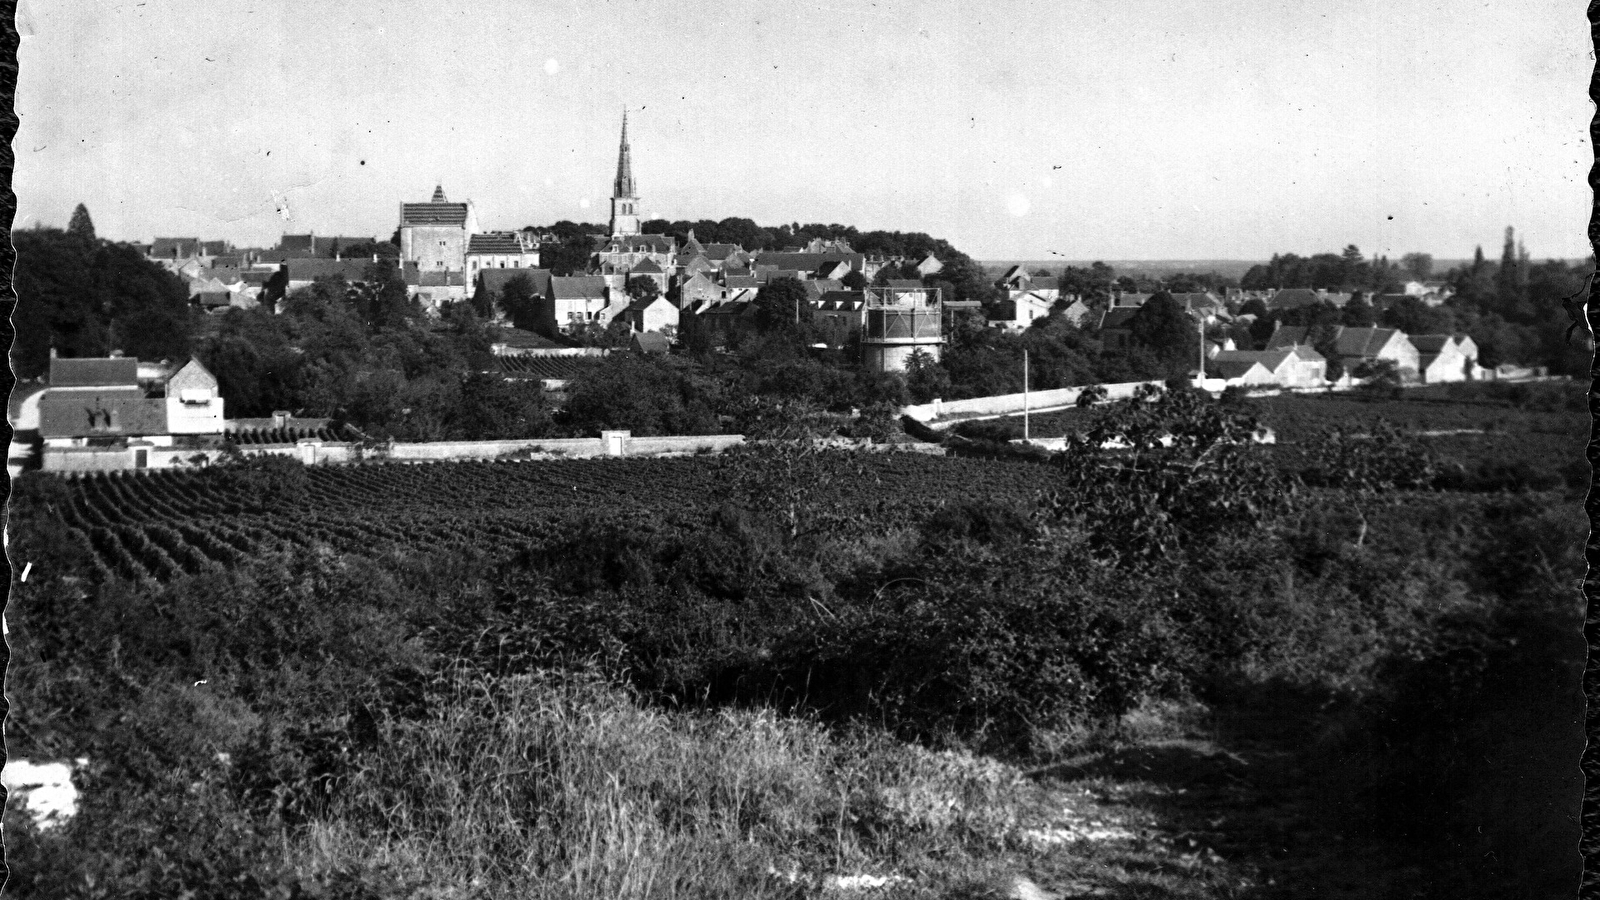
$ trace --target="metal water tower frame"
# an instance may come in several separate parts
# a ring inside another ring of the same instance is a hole
[[[864,313],[865,319],[861,342],[864,366],[872,372],[903,372],[911,355],[920,350],[936,362],[941,358],[944,341],[941,289],[932,287],[868,287],[865,292]]]

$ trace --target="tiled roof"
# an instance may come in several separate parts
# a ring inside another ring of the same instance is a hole
[[[549,270],[540,268],[496,268],[480,270],[477,277],[478,286],[491,293],[499,293],[506,284],[518,276],[526,276],[532,284],[535,294],[543,296],[547,293],[550,285],[551,277]]]
[[[659,354],[669,353],[670,343],[665,336],[657,332],[642,332],[632,336],[632,347],[640,352]]]
[[[468,216],[468,204],[464,203],[432,202],[428,203],[410,203],[402,204],[401,225],[431,225],[464,226]]]
[[[1341,328],[1336,342],[1336,350],[1341,357],[1373,357],[1398,333],[1396,329],[1376,328]]]
[[[283,251],[314,251],[316,241],[314,235],[309,233],[304,235],[296,235],[286,234],[282,235],[276,249]]]
[[[740,289],[754,289],[759,287],[759,281],[753,276],[729,276],[724,279],[724,286],[731,290]]]
[[[550,282],[550,292],[555,299],[604,299],[608,293],[605,279],[600,276],[576,276],[574,277],[551,277]]]
[[[1269,309],[1291,309],[1314,305],[1323,301],[1324,298],[1311,289],[1296,288],[1298,289],[1283,289],[1275,292],[1267,302]]]
[[[1267,344],[1268,350],[1292,347],[1307,344],[1309,328],[1298,326],[1280,326],[1270,337]]]
[[[470,236],[467,250],[467,254],[521,254],[524,250],[516,233],[497,232],[493,233],[477,234]]]
[[[320,278],[340,277],[347,281],[356,282],[365,280],[367,269],[372,263],[367,259],[349,260],[340,260],[309,257],[305,258],[292,258],[286,261],[287,275],[289,282],[310,281]]]
[[[1409,339],[1419,352],[1423,354],[1438,354],[1448,345],[1454,342],[1454,336],[1443,334],[1430,334],[1426,335],[1410,335]]]
[[[1108,309],[1103,313],[1099,327],[1103,329],[1117,329],[1126,328],[1128,322],[1139,309],[1135,307],[1116,307]]]
[[[783,270],[798,270],[810,273],[816,271],[823,263],[839,261],[845,262],[853,269],[860,269],[864,263],[864,254],[833,252],[814,253],[800,252],[796,253],[764,252],[758,258],[761,265],[771,265]]]
[[[744,253],[743,248],[736,244],[722,243],[702,244],[702,253],[709,261],[721,261],[736,253]]]
[[[428,270],[417,272],[414,282],[411,277],[406,278],[407,284],[419,287],[453,287],[465,285],[465,274],[458,271],[446,271]]]
[[[1265,367],[1259,362],[1253,359],[1242,359],[1222,358],[1229,352],[1225,351],[1205,363],[1206,375],[1213,377],[1218,377],[1230,380],[1242,377],[1254,368],[1261,367],[1269,374],[1273,371]]]
[[[109,358],[51,358],[48,381],[51,387],[72,387],[105,386],[136,387],[138,383],[138,359],[130,357]]]
[[[664,270],[652,260],[646,259],[632,268],[631,275],[656,275],[665,274]]]
[[[619,253],[674,253],[676,249],[675,239],[668,235],[615,235],[596,237],[596,247],[600,252]]]
[[[196,238],[163,238],[159,237],[154,240],[148,255],[159,258],[186,258],[197,254],[200,241]]]

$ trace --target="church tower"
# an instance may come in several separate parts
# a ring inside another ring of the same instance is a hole
[[[640,219],[638,211],[638,198],[631,166],[631,155],[627,134],[627,118],[624,110],[618,162],[613,194],[611,201],[611,213],[610,228],[612,235],[636,235],[640,233]]]

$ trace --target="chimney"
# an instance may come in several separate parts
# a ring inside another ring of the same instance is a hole
[[[273,428],[286,428],[291,415],[290,411],[276,410],[271,413],[272,425]]]

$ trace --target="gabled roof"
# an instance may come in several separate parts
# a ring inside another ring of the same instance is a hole
[[[153,242],[149,252],[150,256],[161,258],[186,258],[197,254],[200,242],[198,238],[168,238],[156,237]]]
[[[607,286],[604,276],[575,276],[571,277],[550,277],[550,291],[553,299],[605,299],[607,295]]]
[[[492,233],[470,235],[466,253],[471,254],[520,254],[525,252],[517,234],[513,232],[492,232]]]
[[[1208,368],[1214,363],[1258,363],[1269,372],[1276,374],[1286,361],[1296,358],[1307,361],[1319,361],[1324,358],[1313,350],[1304,347],[1261,351],[1221,350],[1207,362]]]
[[[313,252],[315,248],[315,236],[309,233],[302,235],[296,235],[286,234],[282,235],[276,249],[283,251],[298,251]]]
[[[504,289],[505,285],[518,276],[525,276],[531,281],[535,295],[545,295],[548,291],[551,278],[550,271],[546,269],[530,267],[526,268],[494,268],[480,270],[477,277],[477,286],[492,293],[498,293]]]
[[[1224,305],[1223,301],[1214,294],[1207,292],[1181,292],[1172,294],[1173,298],[1179,302],[1186,310],[1193,311],[1200,309],[1219,308]]]
[[[641,312],[658,303],[664,303],[671,307],[671,302],[667,300],[664,295],[656,294],[658,295],[631,300],[626,307],[629,311]]]
[[[665,274],[665,271],[656,263],[652,260],[646,259],[634,266],[629,274],[632,275],[658,275]]]
[[[1266,302],[1269,309],[1291,309],[1314,305],[1323,302],[1324,298],[1311,289],[1301,288],[1291,288],[1276,291]]]
[[[1300,345],[1308,345],[1309,337],[1309,329],[1302,326],[1279,326],[1269,339],[1266,346],[1268,350],[1288,348]]]
[[[1396,329],[1382,328],[1341,328],[1336,341],[1336,350],[1341,357],[1372,357],[1382,350],[1399,333]]]
[[[1206,375],[1231,380],[1243,377],[1255,369],[1261,369],[1263,375],[1270,375],[1273,371],[1265,367],[1259,362],[1253,359],[1223,359],[1230,352],[1224,351],[1212,359],[1206,361]]]
[[[112,357],[108,358],[51,358],[48,379],[50,387],[99,387],[103,386],[138,387],[138,359],[131,357]]]
[[[215,256],[229,252],[231,248],[226,240],[217,240],[215,241],[202,241],[200,244],[200,254],[206,256]]]
[[[671,235],[649,234],[629,235],[597,236],[595,246],[599,252],[616,253],[676,253],[676,241]]]
[[[1106,309],[1103,313],[1099,326],[1102,330],[1111,329],[1126,329],[1128,322],[1139,309],[1135,307],[1115,307]]]
[[[403,203],[401,210],[401,225],[465,226],[469,213],[469,203],[445,203],[442,189],[436,188],[433,201],[425,203]]]
[[[670,351],[670,343],[665,336],[658,332],[641,332],[633,335],[630,343],[632,348],[638,352],[657,354],[664,354]]]
[[[737,244],[723,243],[714,243],[702,245],[702,254],[712,262],[725,260],[731,255],[744,253],[743,248]]]
[[[812,273],[826,262],[844,262],[857,271],[861,269],[865,261],[865,255],[858,253],[830,252],[812,253],[803,252],[795,253],[773,252],[762,252],[758,258],[761,265],[769,265],[786,270],[797,270]]]
[[[1414,347],[1422,354],[1429,355],[1441,353],[1448,346],[1454,344],[1456,340],[1453,335],[1443,334],[1428,334],[1424,335],[1412,335],[1408,336]]]
[[[368,259],[346,260],[306,257],[286,260],[287,276],[289,281],[311,281],[318,278],[333,277],[340,277],[347,281],[356,282],[365,280],[367,269],[372,263]]]
[[[1149,300],[1152,294],[1146,293],[1128,292],[1116,296],[1114,302],[1116,307],[1123,308],[1136,308],[1140,307]]]
[[[753,276],[738,276],[729,276],[724,279],[724,286],[731,290],[740,289],[755,289],[759,287],[759,281]]]

